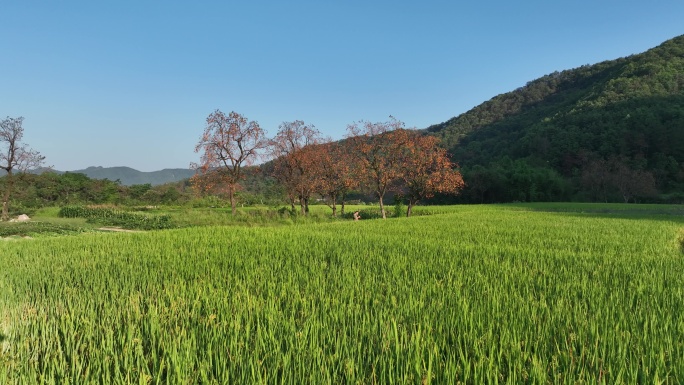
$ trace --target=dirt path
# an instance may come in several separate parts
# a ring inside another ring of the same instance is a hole
[[[102,231],[122,232],[126,232],[130,233],[141,232],[137,230],[132,230],[115,227],[103,227],[96,229]]]

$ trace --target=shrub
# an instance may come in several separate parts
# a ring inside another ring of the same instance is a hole
[[[59,216],[67,218],[86,218],[88,223],[95,223],[107,226],[116,226],[128,229],[150,230],[167,229],[176,227],[171,219],[169,215],[150,216],[108,208],[73,206],[66,206],[60,209]]]

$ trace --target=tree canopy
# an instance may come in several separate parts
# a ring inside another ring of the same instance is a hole
[[[629,200],[660,201],[679,194],[684,186],[684,47],[684,36],[680,36],[644,53],[547,75],[511,92],[497,96],[465,113],[448,121],[428,128],[427,133],[441,138],[451,154],[461,165],[467,186],[459,200],[468,202],[501,202],[519,200],[593,200],[598,198],[592,186],[582,182],[598,162],[610,163],[613,169],[629,170],[634,185]],[[601,195],[601,200],[624,201],[624,183],[614,179],[606,184],[606,193]],[[516,185],[520,179],[528,181]]]

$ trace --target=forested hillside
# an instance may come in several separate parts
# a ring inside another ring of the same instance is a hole
[[[427,132],[440,137],[462,169],[467,186],[459,200],[470,202],[542,201],[551,200],[628,201],[682,201],[684,188],[684,51],[684,36],[680,36],[644,53],[547,75],[514,91],[497,96],[465,113],[448,121],[428,128]]]

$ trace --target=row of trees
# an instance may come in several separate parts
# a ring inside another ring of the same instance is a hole
[[[44,165],[45,157],[24,142],[23,117],[14,118],[8,117],[0,121],[0,169],[4,174],[0,180],[0,190],[2,194],[2,208],[0,219],[4,221],[8,220],[12,211],[26,213],[40,207],[78,203],[113,204],[169,204],[178,203],[181,198],[189,199],[189,194],[185,193],[183,184],[156,186],[148,184],[129,186],[123,186],[117,181],[90,179],[85,174],[69,173],[60,174],[53,172],[32,173]]]
[[[29,214],[38,208],[79,204],[110,204],[136,206],[193,204],[198,205],[204,205],[203,201],[193,201],[193,192],[187,181],[173,183],[162,185],[141,184],[126,186],[118,182],[105,179],[92,179],[82,173],[59,173],[47,171],[39,174],[31,173],[17,173],[13,176],[11,181],[13,188],[9,210],[10,215]],[[4,191],[7,186],[8,179],[3,176],[0,180],[0,191]]]
[[[337,142],[323,137],[315,127],[300,121],[282,123],[275,137],[269,138],[259,125],[235,112],[227,114],[217,110],[207,118],[207,125],[195,150],[201,154],[200,162],[192,166],[198,171],[189,184],[196,192],[227,196],[235,214],[238,191],[242,202],[250,196],[262,202],[266,195],[287,199],[294,210],[297,203],[305,216],[312,200],[323,201],[331,207],[333,215],[337,215],[339,204],[343,215],[345,201],[349,194],[369,193],[379,200],[383,219],[386,215],[384,200],[389,192],[408,201],[408,216],[416,203],[437,194],[456,194],[464,187],[463,179],[435,137],[424,136],[414,130],[406,129],[403,123],[394,119],[381,123],[359,122],[348,125],[348,138]],[[0,189],[3,193],[2,220],[9,219],[9,199],[21,210],[53,205],[78,203],[153,204],[168,204],[192,199],[184,184],[161,186],[142,185],[124,186],[117,181],[91,179],[82,174],[45,172],[40,174],[26,173],[42,166],[45,158],[22,142],[23,134],[23,118],[8,118],[0,122],[0,168],[6,172],[0,180]],[[253,164],[268,159],[259,172]],[[269,179],[277,183],[271,186],[262,182]]]
[[[463,179],[443,148],[439,147],[437,138],[423,135],[415,130],[406,129],[403,123],[393,118],[386,122],[373,123],[361,121],[348,125],[348,137],[340,142],[324,138],[316,128],[300,120],[282,123],[274,138],[268,138],[265,131],[258,124],[235,112],[227,114],[217,110],[207,117],[206,127],[194,150],[201,154],[200,163],[190,165],[199,172],[191,180],[197,190],[206,193],[227,193],[234,214],[236,209],[236,192],[241,189],[246,167],[270,157],[271,174],[283,188],[293,209],[298,204],[303,215],[308,214],[310,200],[320,196],[331,208],[333,216],[337,215],[337,205],[341,204],[343,214],[345,198],[350,191],[359,190],[372,192],[379,202],[382,217],[386,218],[384,198],[391,191],[407,199],[409,217],[415,204],[436,194],[457,194],[464,186]]]

